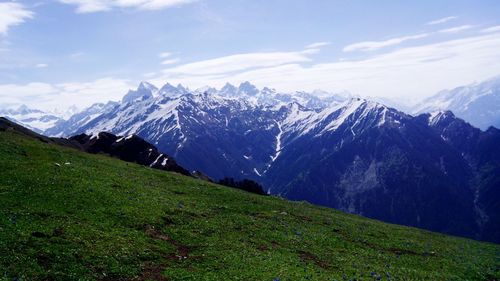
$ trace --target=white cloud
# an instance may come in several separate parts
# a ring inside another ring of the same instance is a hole
[[[167,65],[174,64],[180,61],[178,58],[173,58],[175,59],[169,59],[162,61],[163,66],[164,65]]]
[[[77,13],[91,13],[95,12],[108,11],[114,8],[133,8],[145,10],[157,10],[177,6],[194,2],[195,0],[57,0],[61,3],[66,4],[77,5]]]
[[[391,46],[397,45],[409,40],[414,40],[424,38],[430,34],[424,33],[410,36],[406,36],[395,38],[390,39],[383,41],[368,41],[351,44],[344,47],[343,50],[344,52],[361,51],[370,51],[375,50],[386,47]]]
[[[496,26],[494,26],[486,28],[481,30],[482,33],[487,33],[496,32],[500,31],[500,25]]]
[[[461,25],[463,26],[459,26],[451,28],[444,29],[437,31],[440,33],[457,33],[466,30],[470,29],[474,26],[468,25]]]
[[[163,52],[159,54],[159,57],[162,58],[167,58],[173,55],[171,54],[173,53],[167,52]]]
[[[13,2],[2,2],[0,5],[0,35],[7,35],[8,29],[12,26],[18,25],[26,21],[25,20],[33,18],[33,12],[26,9],[22,4]]]
[[[446,17],[442,18],[426,23],[426,25],[435,25],[445,23],[447,22],[458,18],[457,16],[448,16],[450,17]]]
[[[254,53],[224,57],[181,65],[173,68],[166,69],[164,73],[151,81],[159,85],[168,81],[175,84],[180,83],[194,88],[206,85],[221,86],[226,82],[237,83],[244,81],[251,81],[262,87],[267,86],[276,88],[283,91],[322,89],[332,91],[347,89],[358,95],[411,99],[416,100],[432,95],[445,88],[451,88],[477,81],[483,80],[500,73],[500,64],[490,63],[500,60],[500,33],[484,35],[452,40],[413,47],[409,47],[359,60],[347,60],[336,62],[309,64],[313,61],[302,52],[278,53]]]
[[[311,44],[310,44],[305,47],[307,49],[316,49],[322,47],[327,46],[331,44],[331,42],[316,42]]]
[[[42,63],[38,63],[40,64],[36,64],[35,67],[38,68],[44,68],[48,67],[48,64]]]
[[[23,85],[10,84],[6,84],[0,85],[0,96],[2,101],[6,101],[8,100],[13,101],[17,101],[20,99],[29,98],[52,93],[56,90],[52,85],[45,83],[41,83],[33,82],[35,83],[30,83]]]
[[[77,52],[70,54],[70,57],[73,58],[78,58],[83,56],[86,54],[83,52]]]
[[[186,64],[164,70],[164,74],[175,74],[206,75],[231,72],[238,71],[242,71],[254,68],[271,67],[291,63],[306,62],[312,60],[307,56],[308,52],[263,52],[259,53],[251,53],[231,55],[214,59],[205,60]]]
[[[0,85],[0,98],[1,102],[0,106],[8,104],[13,105],[25,104],[31,107],[46,110],[61,109],[65,109],[75,104],[79,107],[85,107],[97,102],[106,102],[110,100],[120,100],[128,89],[137,87],[127,80],[111,78],[102,78],[94,81],[84,82],[76,82],[49,84],[50,83],[30,83],[21,85],[17,84],[8,84]]]

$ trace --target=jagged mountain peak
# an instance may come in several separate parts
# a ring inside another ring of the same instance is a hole
[[[142,81],[139,85],[136,90],[129,90],[127,94],[122,98],[122,103],[128,103],[141,101],[152,98],[156,93],[158,90],[155,86],[147,82]]]
[[[139,85],[137,90],[148,90],[152,92],[154,92],[158,91],[158,88],[154,85],[146,81],[141,81]]]
[[[221,88],[220,93],[221,95],[226,96],[235,96],[237,93],[238,89],[237,87],[233,85],[228,82]]]
[[[272,88],[264,87],[261,92],[264,95],[273,95],[277,93],[276,89]]]
[[[428,123],[430,126],[434,126],[441,123],[446,122],[450,122],[456,118],[452,111],[446,110],[439,110],[424,115],[428,116]]]
[[[177,86],[177,90],[178,89],[182,92],[187,92],[190,90],[186,87],[184,87],[180,82]]]
[[[238,88],[238,93],[244,95],[254,96],[258,94],[259,93],[259,89],[254,85],[247,81],[246,81],[242,83],[241,83]]]
[[[194,90],[194,93],[203,94],[215,94],[217,93],[217,89],[213,87],[207,85],[202,87],[201,87]]]
[[[179,95],[184,93],[184,88],[179,88],[167,82],[159,91],[159,95],[162,96],[174,96]]]
[[[360,98],[352,98],[338,104],[334,104],[326,108],[311,118],[310,126],[306,127],[304,133],[311,131],[318,136],[326,133],[339,132],[339,130],[353,137],[357,137],[364,132],[371,129],[381,127],[401,127],[405,121],[411,117],[403,113],[376,102]]]

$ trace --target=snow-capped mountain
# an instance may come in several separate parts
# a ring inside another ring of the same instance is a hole
[[[261,146],[261,137],[272,143],[276,141],[275,131],[279,129],[279,122],[284,108],[292,104],[306,104],[305,111],[316,112],[328,106],[342,103],[346,98],[339,96],[331,96],[327,98],[320,98],[312,94],[303,92],[289,93],[280,93],[268,88],[258,89],[247,81],[238,87],[228,84],[220,90],[207,87],[192,92],[180,85],[176,87],[168,83],[160,89],[144,82],[139,85],[137,90],[129,91],[120,104],[111,103],[106,106],[95,105],[83,112],[75,115],[66,122],[46,131],[46,134],[56,136],[67,136],[85,132],[90,134],[102,131],[107,131],[120,135],[137,134],[157,146],[161,150],[174,156],[187,168],[204,167],[203,172],[216,179],[228,176],[241,178],[258,175],[271,165],[270,159],[277,154],[275,145],[268,147]],[[197,158],[189,155],[193,153],[205,153],[204,164]],[[234,141],[242,142],[243,146],[235,146]],[[218,163],[217,167],[211,165],[214,161]]]
[[[119,105],[119,103],[111,101],[105,104],[103,103],[97,103],[87,108],[82,111],[75,114],[66,120],[61,120],[56,123],[51,127],[45,130],[44,133],[45,135],[57,137],[68,136],[72,136],[80,132],[80,128],[84,127],[85,125],[101,115],[102,114],[111,110]]]
[[[390,222],[420,227],[436,231],[498,241],[499,208],[488,199],[499,195],[500,179],[491,176],[499,172],[500,164],[494,157],[500,148],[500,132],[494,128],[484,132],[447,113],[424,114],[412,116],[373,101],[351,97],[298,92],[292,93],[280,93],[268,88],[259,89],[248,82],[237,86],[227,84],[220,90],[208,87],[192,91],[184,87],[167,84],[158,90],[142,83],[136,91],[130,91],[122,102],[99,107],[91,116],[84,114],[59,129],[50,132],[55,135],[84,133],[91,134],[106,131],[119,135],[138,135],[156,146],[161,151],[174,157],[180,165],[190,170],[202,171],[215,180],[228,177],[253,179],[263,184],[269,192],[295,200],[303,200]],[[486,155],[483,146],[489,151]]]
[[[151,84],[146,82],[141,82],[137,89],[138,90],[129,90],[129,91],[122,99],[122,103],[138,102],[139,101],[145,100],[151,98],[158,92],[158,88]]]
[[[73,105],[68,108],[64,109],[60,109],[56,108],[46,112],[52,114],[55,116],[59,117],[64,120],[66,120],[68,119],[75,114],[79,113],[82,110],[75,105]]]
[[[21,124],[39,133],[43,132],[47,129],[52,127],[59,122],[63,120],[62,118],[51,113],[45,112],[41,110],[35,109],[30,108],[25,105],[21,105],[21,106],[17,108],[5,109],[0,109],[0,116],[3,116],[13,121]]]
[[[450,90],[444,90],[418,104],[413,110],[415,114],[445,110],[450,110],[459,117],[465,120],[475,126],[485,130],[491,126],[500,128],[500,77],[496,77],[483,82],[460,87]]]

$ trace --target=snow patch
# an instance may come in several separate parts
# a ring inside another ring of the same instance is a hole
[[[257,176],[258,175],[259,177],[263,177],[262,176],[255,167],[253,170]]]
[[[165,157],[162,162],[161,165],[162,166],[166,166],[167,164],[168,159],[169,158]]]
[[[271,156],[271,162],[273,162],[277,159],[281,152],[282,147],[281,140],[281,139],[283,132],[281,125],[279,123],[275,121],[277,126],[279,130],[279,132],[276,137],[276,143],[275,152],[274,156]]]
[[[163,155],[164,154],[160,154],[150,165],[150,167],[152,167],[157,164],[157,163],[161,158]]]

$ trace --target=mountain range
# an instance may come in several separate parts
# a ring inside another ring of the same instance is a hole
[[[284,94],[268,88],[259,89],[247,81],[238,86],[227,84],[219,90],[208,87],[192,91],[182,86],[167,84],[159,89],[144,81],[136,90],[129,91],[121,101],[94,105],[45,131],[47,135],[68,136],[84,133],[91,135],[106,132],[124,136],[136,135],[155,145],[159,151],[173,156],[187,170],[198,170],[217,180],[225,177],[250,178],[264,185],[268,193],[295,200],[302,200],[385,221],[490,241],[500,241],[500,205],[500,161],[500,131],[492,127],[485,131],[478,129],[447,111],[410,115],[376,102],[346,95],[320,95],[316,93],[297,92]]]
[[[64,119],[59,116],[36,109],[29,108],[25,105],[21,105],[19,108],[0,109],[0,116],[4,116],[11,120],[39,133],[43,133],[48,129],[53,127],[60,122],[64,122]]]
[[[412,110],[416,114],[441,110],[450,110],[459,117],[479,128],[485,130],[492,126],[500,129],[500,77],[495,77],[482,82],[478,82],[468,85],[455,88],[455,89],[442,91],[416,105]]]

